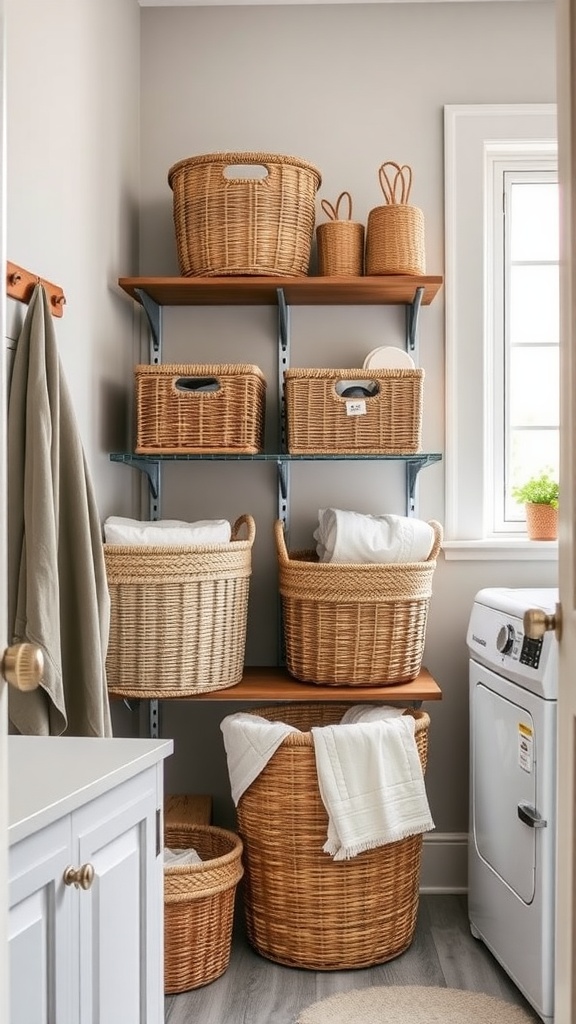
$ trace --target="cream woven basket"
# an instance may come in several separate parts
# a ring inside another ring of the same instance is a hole
[[[199,546],[125,546],[104,544],[104,552],[111,603],[110,633],[106,664],[109,693],[116,696],[150,698],[184,697],[234,686],[241,681],[244,663],[252,547],[255,536],[255,521],[250,515],[243,515],[233,524],[231,543]],[[248,539],[238,539],[243,527]]]

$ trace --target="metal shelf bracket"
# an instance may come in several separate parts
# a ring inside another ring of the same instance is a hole
[[[417,287],[412,303],[406,305],[406,348],[410,351],[416,351],[419,314],[424,291],[424,287]]]
[[[150,331],[149,344],[149,362],[152,364],[159,364],[162,360],[162,307],[142,289],[136,287],[135,291],[146,315]]]

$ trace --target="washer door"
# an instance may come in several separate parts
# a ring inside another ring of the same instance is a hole
[[[472,754],[471,758],[472,834],[479,855],[526,904],[531,903],[535,892],[536,830],[523,823],[518,816],[518,806],[523,802],[535,808],[536,788],[535,728],[531,713],[479,682],[472,688],[471,699]]]

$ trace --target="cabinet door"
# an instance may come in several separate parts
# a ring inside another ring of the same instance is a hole
[[[8,923],[10,1006],[10,1024],[58,1024],[71,1021],[71,1004],[70,971],[75,905],[74,893],[63,884],[63,873],[70,860],[70,818],[64,818],[14,845],[9,852],[9,918]]]
[[[157,817],[161,807],[161,770],[155,766],[81,808],[72,816],[78,866],[91,862],[94,869],[94,880],[89,891],[79,891],[79,939],[80,961],[78,1007],[74,1019],[81,1024],[160,1024],[163,1019],[163,862],[157,851],[157,830],[162,826]]]

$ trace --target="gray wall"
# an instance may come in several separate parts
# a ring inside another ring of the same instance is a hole
[[[443,105],[461,103],[553,102],[555,98],[554,7],[545,3],[407,4],[143,9],[142,14],[142,127],[140,257],[142,274],[178,274],[167,171],[179,158],[218,151],[262,151],[297,155],[315,164],[324,176],[317,203],[319,223],[323,220],[319,199],[334,200],[344,188],[352,193],[355,219],[365,221],[369,210],[383,201],[378,181],[378,166],[390,159],[413,166],[414,182],[411,200],[425,211],[427,273],[443,274]],[[467,827],[467,655],[464,632],[475,592],[484,585],[555,585],[555,563],[444,561],[442,556],[435,576],[424,661],[442,688],[443,701],[428,707],[432,717],[428,788],[434,818],[439,832],[464,832]],[[254,515],[258,526],[247,656],[251,664],[274,662],[276,654],[275,561],[271,531],[276,505],[274,467],[225,465],[172,467],[166,472],[163,515],[188,517]],[[275,309],[220,309],[171,310],[166,314],[164,359],[171,362],[246,361],[258,364],[267,375],[271,431],[276,393]],[[376,344],[402,343],[403,311],[377,308],[293,308],[292,313],[292,364],[298,366],[358,366]],[[403,477],[397,470],[380,464],[360,466],[299,466],[292,474],[291,546],[310,546],[317,508],[329,504],[376,512],[403,511]],[[166,770],[173,789],[200,789],[215,794],[217,820],[231,821],[218,723],[231,706],[179,705],[163,707],[163,732],[176,737],[176,753]],[[423,448],[429,451],[444,451],[444,292],[421,314],[419,362],[425,370]],[[418,515],[444,521],[444,471],[442,463],[420,473]]]

